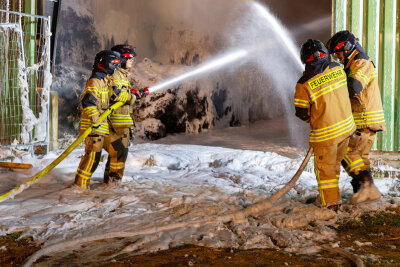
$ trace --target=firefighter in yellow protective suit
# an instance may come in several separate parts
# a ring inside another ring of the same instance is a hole
[[[356,129],[351,110],[351,106],[348,94],[346,74],[339,64],[330,62],[328,56],[328,51],[324,45],[319,41],[310,39],[302,45],[301,52],[301,59],[305,66],[305,70],[302,76],[297,83],[296,87],[294,103],[296,111],[296,116],[305,121],[310,123],[310,127],[309,142],[314,151],[314,162],[315,174],[318,182],[319,198],[322,206],[327,207],[336,211],[341,203],[341,199],[338,186],[340,173],[340,164],[346,151],[350,137]]]
[[[350,31],[340,31],[333,36],[327,43],[327,47],[331,53],[335,55],[341,62],[344,66],[347,75],[349,95],[351,102],[353,116],[356,124],[357,130],[354,140],[350,143],[345,156],[342,162],[343,167],[352,178],[352,184],[354,193],[353,198],[357,197],[361,202],[367,200],[375,200],[380,198],[380,194],[377,188],[373,185],[373,181],[370,169],[370,165],[369,154],[375,139],[376,132],[385,130],[385,121],[377,75],[375,66],[358,42],[355,36]],[[360,189],[363,185],[374,188],[375,193],[363,196],[358,196]]]
[[[83,93],[81,102],[83,110],[81,117],[81,122],[80,133],[82,134],[88,127],[93,126],[93,131],[85,140],[85,153],[80,162],[75,177],[75,183],[84,189],[86,189],[93,173],[96,169],[100,160],[102,148],[105,147],[104,143],[109,134],[109,126],[107,121],[99,122],[99,116],[109,107],[110,101],[110,96],[115,97],[114,93],[112,91],[112,81],[111,76],[120,64],[120,57],[119,53],[109,50],[103,50],[96,55],[93,68],[92,74],[90,78],[87,82]]]
[[[121,54],[121,66],[116,70],[112,76],[114,86],[114,92],[119,92],[119,98],[110,101],[121,101],[126,103],[125,105],[117,109],[109,117],[109,121],[110,133],[105,145],[109,154],[109,155],[105,169],[104,180],[105,183],[110,183],[120,181],[123,176],[126,161],[128,154],[129,141],[132,134],[134,125],[133,116],[133,108],[132,106],[136,99],[146,96],[146,91],[131,91],[131,86],[128,77],[131,74],[126,70],[133,66],[136,53],[135,48],[129,45],[116,45],[110,49]],[[130,101],[126,101],[126,99],[130,99]]]

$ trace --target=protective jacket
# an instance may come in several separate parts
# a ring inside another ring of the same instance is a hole
[[[305,71],[297,83],[296,88],[294,103],[296,110],[296,116],[305,121],[310,122],[310,127],[309,142],[312,147],[323,146],[327,146],[339,143],[352,134],[355,130],[355,124],[352,115],[348,92],[346,75],[342,68],[336,63],[331,63],[327,60],[318,60],[318,61],[307,63]]]
[[[130,74],[129,72],[121,68],[114,71],[112,78],[113,82],[117,88],[114,87],[114,91],[120,94],[114,99],[111,101],[120,101],[125,103],[125,105],[116,109],[114,113],[109,116],[110,121],[111,125],[114,129],[123,128],[132,128],[134,123],[132,117],[132,112],[133,110],[131,106],[135,101],[135,97],[131,94],[130,89],[131,86],[128,77]]]
[[[361,50],[355,49],[350,55],[346,64],[345,69],[348,79],[348,86],[352,109],[353,115],[357,128],[358,129],[367,128],[375,132],[385,130],[385,122],[377,76],[376,69],[373,63],[362,49]]]
[[[88,128],[93,124],[99,123],[99,117],[109,106],[109,89],[111,82],[111,77],[103,73],[94,73],[91,77],[87,82],[83,93],[81,102],[83,110],[81,117],[80,135]],[[108,124],[105,119],[100,125],[100,127],[93,129],[92,134],[101,135],[109,135],[109,128]]]

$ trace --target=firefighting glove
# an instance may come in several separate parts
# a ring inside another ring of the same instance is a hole
[[[142,97],[140,91],[136,89],[132,88],[131,87],[131,92],[135,97],[135,99],[140,99]]]

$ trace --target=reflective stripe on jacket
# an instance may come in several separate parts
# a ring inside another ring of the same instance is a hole
[[[351,99],[352,110],[357,129],[367,128],[374,131],[378,131],[385,130],[385,123],[384,114],[382,106],[381,97],[375,66],[365,53],[361,53],[356,48],[349,57],[349,60],[345,67],[349,83],[349,88],[354,88],[356,94]]]
[[[322,72],[306,79],[306,74],[297,82],[294,103],[294,107],[306,110],[309,115],[310,129],[309,141],[311,146],[326,146],[336,144],[342,141],[349,136],[355,131],[355,124],[352,115],[347,85],[346,75],[343,69],[337,65],[329,64]]]
[[[131,106],[135,102],[135,98],[133,96],[130,91],[131,86],[128,77],[130,74],[129,72],[121,68],[116,70],[112,76],[113,81],[116,86],[121,90],[119,97],[121,102],[127,102],[127,104],[115,110],[115,112],[109,116],[111,124],[113,128],[119,128],[132,127],[134,123],[132,117]]]
[[[109,106],[109,86],[110,82],[109,75],[103,79],[92,78],[87,81],[82,97],[81,101],[83,110],[81,116],[80,135],[88,128],[93,124],[99,123],[99,117]],[[109,135],[109,127],[106,120],[101,123],[99,128],[93,130],[91,134],[105,135]]]

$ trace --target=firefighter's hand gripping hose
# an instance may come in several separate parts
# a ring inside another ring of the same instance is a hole
[[[50,171],[56,166],[74,150],[92,131],[92,127],[90,127],[81,135],[57,158],[50,164],[45,168],[30,179],[25,183],[11,190],[4,194],[0,195],[0,203],[14,197],[16,195],[28,188],[34,183],[41,178]],[[105,112],[100,115],[99,120],[101,122],[105,120],[108,115],[109,115],[116,109],[125,104],[122,102],[117,102],[108,108]]]

